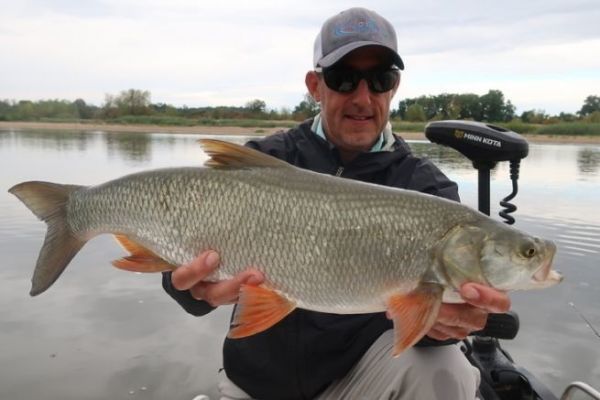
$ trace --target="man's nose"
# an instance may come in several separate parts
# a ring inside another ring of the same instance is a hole
[[[353,97],[352,100],[354,104],[361,105],[367,105],[371,103],[370,90],[367,83],[365,79],[361,79],[359,82],[357,87],[353,93]]]

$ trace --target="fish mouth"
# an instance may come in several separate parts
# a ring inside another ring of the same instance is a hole
[[[550,257],[535,271],[532,277],[533,282],[538,284],[551,285],[557,284],[563,280],[563,276],[556,271],[551,269],[552,257]]]

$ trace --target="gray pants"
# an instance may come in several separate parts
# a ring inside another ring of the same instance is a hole
[[[410,348],[396,358],[392,358],[393,331],[389,330],[381,335],[361,359],[344,378],[334,382],[318,398],[319,400],[358,399],[364,400],[381,399],[391,400],[400,399],[445,400],[449,399],[468,400],[477,399],[476,394],[480,381],[479,371],[468,362],[457,345],[436,347]],[[250,400],[249,396],[224,376],[219,385],[222,400]]]

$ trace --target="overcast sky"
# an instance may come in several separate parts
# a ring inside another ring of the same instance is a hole
[[[403,98],[444,93],[485,93],[490,89],[500,89],[517,108],[518,113],[531,109],[541,109],[551,114],[578,111],[588,95],[600,95],[600,0],[507,0],[501,1],[467,0],[371,1],[363,3],[328,0],[283,1],[171,0],[0,0],[0,99],[82,99],[101,106],[105,94],[131,88],[149,90],[155,103],[162,102],[179,106],[242,105],[255,98],[264,100],[269,108],[293,107],[301,101],[305,92],[304,75],[312,66],[312,51],[314,39],[325,19],[351,6],[366,6],[387,18],[397,29],[399,50],[406,67],[393,107]]]

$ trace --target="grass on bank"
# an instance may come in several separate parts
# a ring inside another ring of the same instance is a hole
[[[199,119],[171,116],[124,116],[103,121],[107,123],[126,124],[148,124],[164,126],[218,126],[252,128],[292,127],[299,122],[286,120],[273,120],[251,119],[209,119],[207,118]]]
[[[207,118],[197,119],[173,116],[124,116],[116,118],[103,120],[74,119],[64,118],[41,118],[36,122],[61,123],[106,124],[141,125],[178,126],[192,127],[197,126],[234,127],[251,128],[258,128],[257,132],[262,128],[290,128],[297,125],[300,121],[286,120],[242,119],[211,119]],[[521,134],[560,136],[600,136],[600,122],[564,122],[552,124],[540,124],[524,123],[519,120],[515,120],[505,123],[493,123]],[[393,132],[424,132],[427,122],[413,122],[391,119]]]

